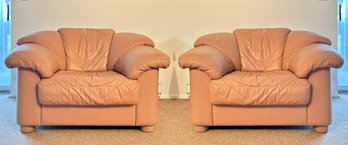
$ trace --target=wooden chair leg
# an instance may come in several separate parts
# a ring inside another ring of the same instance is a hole
[[[328,129],[328,126],[313,126],[313,130],[318,133],[327,133]]]
[[[35,126],[21,126],[20,129],[22,133],[30,133],[35,131]]]
[[[197,133],[202,133],[207,131],[208,130],[208,126],[194,126],[194,131]]]
[[[155,126],[142,126],[141,125],[140,130],[146,133],[151,133],[155,132],[156,128],[155,130]]]

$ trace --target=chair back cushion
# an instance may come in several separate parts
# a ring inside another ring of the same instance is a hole
[[[58,30],[62,38],[63,44],[65,48],[67,67],[67,71],[85,71],[89,72],[98,71],[107,71],[107,66],[108,56],[110,48],[112,38],[115,32],[110,29],[94,29],[72,28],[63,28]]]
[[[282,70],[282,58],[283,52],[287,38],[287,36],[290,30],[286,28],[265,28],[261,29],[235,29],[234,33],[236,37],[240,53],[241,63],[242,67],[241,68],[242,71],[254,71],[258,72],[271,71],[277,71]]]

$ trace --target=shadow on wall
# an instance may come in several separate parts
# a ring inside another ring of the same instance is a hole
[[[171,99],[177,99],[181,97],[186,95],[186,92],[184,92],[186,89],[186,85],[188,80],[188,75],[185,70],[181,69],[178,65],[178,62],[177,62],[179,54],[183,53],[187,50],[192,47],[192,44],[183,41],[175,38],[172,38],[158,45],[159,47],[160,48],[164,48],[160,50],[162,50],[171,57],[171,64],[169,68],[163,71],[161,78],[161,81],[165,87],[166,85],[167,87],[163,93],[164,97],[168,97]]]
[[[169,98],[172,99],[178,99],[180,95],[179,86],[179,84],[177,76],[176,68],[174,66],[172,69],[172,74],[169,86]]]

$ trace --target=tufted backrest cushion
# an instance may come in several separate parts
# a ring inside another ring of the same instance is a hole
[[[112,39],[115,32],[110,29],[95,29],[73,28],[63,28],[58,30],[62,38],[63,44],[65,49],[67,68],[67,70],[76,71],[84,71],[88,72],[95,71],[107,71],[107,66],[108,56]]]

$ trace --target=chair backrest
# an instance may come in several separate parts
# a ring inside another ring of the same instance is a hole
[[[72,28],[63,28],[58,30],[61,36],[63,43],[65,51],[66,57],[67,70],[76,71],[107,71],[107,66],[109,51],[113,36],[115,34],[114,30],[110,29],[94,29]]]
[[[290,30],[286,28],[265,28],[261,29],[236,29],[234,32],[238,45],[240,53],[241,63],[241,71],[273,71],[282,70],[282,58],[288,34]]]

